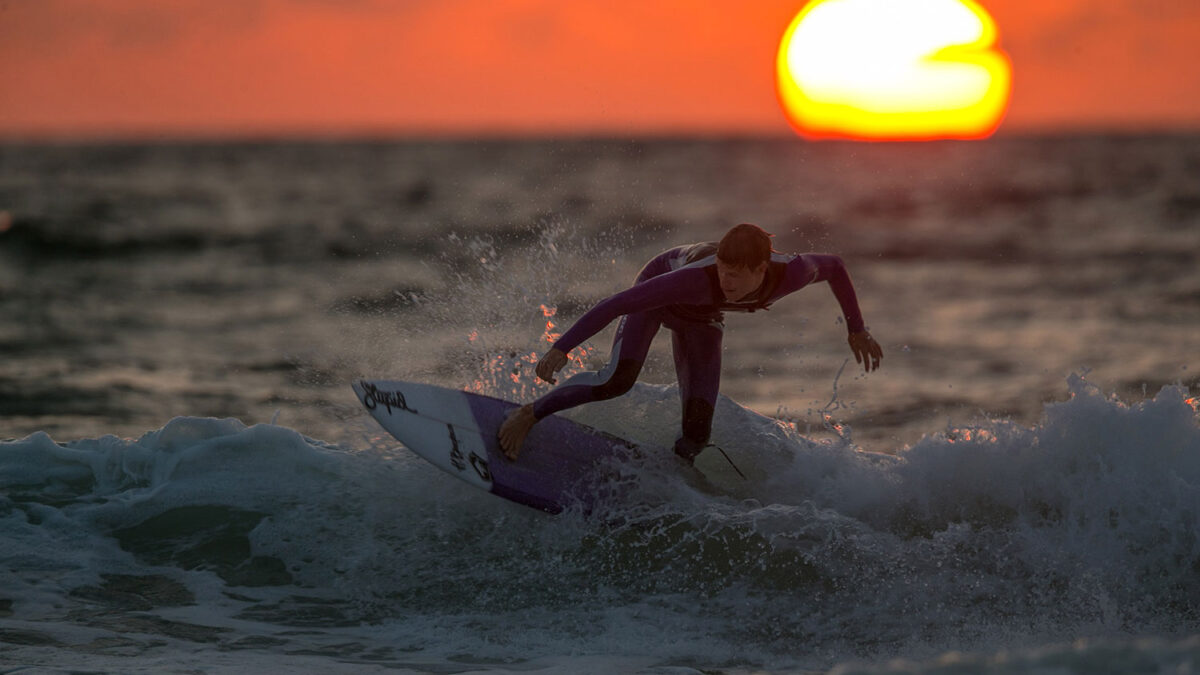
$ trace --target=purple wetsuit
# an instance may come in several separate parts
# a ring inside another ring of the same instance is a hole
[[[532,404],[536,419],[588,402],[607,399],[626,393],[634,385],[654,337],[662,325],[671,330],[674,360],[683,409],[681,438],[676,442],[675,452],[690,460],[704,448],[710,436],[713,411],[719,387],[724,312],[765,310],[777,299],[817,281],[829,282],[842,310],[851,333],[865,328],[851,281],[839,256],[819,254],[788,255],[773,253],[760,287],[738,303],[725,300],[716,271],[716,242],[675,247],[660,254],[644,265],[633,286],[604,300],[587,312],[553,345],[565,354],[621,316],[608,365],[602,371],[578,373]]]

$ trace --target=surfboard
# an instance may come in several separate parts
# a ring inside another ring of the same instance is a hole
[[[609,458],[623,460],[636,453],[634,443],[555,415],[540,420],[527,438],[517,461],[508,460],[498,447],[497,432],[505,417],[518,404],[497,398],[427,384],[399,381],[362,379],[352,385],[361,403],[380,425],[407,448],[440,469],[474,487],[506,499],[550,513],[559,513],[574,502],[586,507],[594,502],[598,463]]]

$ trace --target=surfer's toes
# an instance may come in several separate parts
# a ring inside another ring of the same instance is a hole
[[[500,447],[505,457],[511,461],[515,461],[521,449],[521,442],[516,440],[510,435],[500,435]]]
[[[501,426],[498,432],[498,439],[501,450],[509,460],[516,460],[525,439],[536,420],[531,403],[512,410]]]

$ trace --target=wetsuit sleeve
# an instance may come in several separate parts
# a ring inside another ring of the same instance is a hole
[[[865,326],[852,282],[843,261],[839,256],[824,254],[805,254],[796,256],[788,265],[784,277],[776,294],[782,296],[815,282],[828,282],[840,306],[846,321],[849,332],[863,331]]]
[[[555,343],[553,347],[566,353],[597,333],[619,316],[653,309],[673,304],[704,304],[712,302],[712,292],[705,272],[701,269],[685,268],[648,279],[602,301],[586,313]]]

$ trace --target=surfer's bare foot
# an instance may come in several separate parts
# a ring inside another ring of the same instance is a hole
[[[522,448],[525,439],[536,422],[532,404],[526,404],[512,411],[501,425],[498,435],[501,450],[509,460],[516,460]]]

